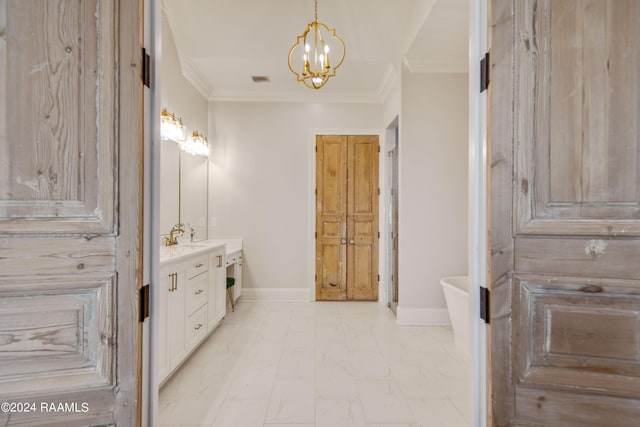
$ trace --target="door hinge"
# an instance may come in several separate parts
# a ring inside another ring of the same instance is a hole
[[[480,315],[481,319],[485,321],[485,323],[490,324],[490,292],[488,288],[480,286]]]
[[[145,48],[142,48],[142,80],[145,86],[150,88],[151,82],[151,56],[147,53]]]
[[[148,283],[139,289],[140,296],[139,294],[140,300],[140,317],[139,321],[143,323],[145,319],[149,317],[150,313],[150,287]]]
[[[317,273],[314,277],[315,282],[317,282]]]
[[[317,239],[317,232],[315,232],[315,237],[313,238]]]
[[[378,232],[378,239],[380,239],[380,232]]]
[[[378,283],[380,280],[380,276],[378,273],[377,277]]]
[[[490,55],[488,51],[483,58],[480,63],[480,91],[481,93],[487,89],[489,85],[490,81]]]
[[[381,192],[380,194],[380,188],[378,188],[378,194],[380,197]]]

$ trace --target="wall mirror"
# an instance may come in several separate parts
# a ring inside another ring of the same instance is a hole
[[[194,241],[208,239],[207,224],[208,210],[208,158],[183,152],[177,143],[171,140],[163,139],[161,144],[160,167],[160,235],[168,234],[173,226],[180,223],[185,225],[185,239],[190,240],[188,223],[194,230]]]

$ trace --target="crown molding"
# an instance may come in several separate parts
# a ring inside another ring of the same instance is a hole
[[[459,73],[468,74],[468,59],[442,61],[422,60],[410,60],[405,58],[403,62],[407,67],[410,73],[430,73],[439,74],[451,73],[455,74]]]
[[[188,60],[180,60],[181,69],[182,73],[186,80],[193,85],[193,86],[204,98],[208,100],[212,95],[213,90],[206,81],[197,70],[197,68]]]
[[[399,74],[396,69],[392,64],[389,64],[387,68],[387,72],[383,78],[380,85],[377,93],[377,97],[379,102],[383,103],[387,98],[393,89],[399,77]]]
[[[362,95],[339,93],[341,94],[310,92],[304,96],[299,93],[288,93],[284,92],[272,93],[262,93],[235,91],[228,91],[224,92],[216,92],[208,98],[209,101],[220,102],[276,102],[299,103],[383,103],[379,96],[371,95]]]

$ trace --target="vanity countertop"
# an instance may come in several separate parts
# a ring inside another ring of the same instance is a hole
[[[242,239],[211,239],[201,241],[184,243],[172,246],[160,246],[160,266],[161,266],[168,262],[176,260],[203,252],[220,248],[225,247],[227,255],[233,253],[238,252],[242,250]]]

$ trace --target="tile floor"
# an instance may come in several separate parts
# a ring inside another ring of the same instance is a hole
[[[349,302],[284,303],[244,303],[237,304],[235,312],[228,312],[222,323],[161,389],[159,417],[161,427],[286,427],[468,427],[470,423],[467,358],[455,349],[450,326],[398,326],[391,310],[377,303]]]

